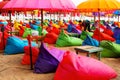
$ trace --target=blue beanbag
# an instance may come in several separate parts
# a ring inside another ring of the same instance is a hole
[[[65,51],[61,50],[59,50],[56,48],[55,47],[51,48],[48,49],[45,45],[45,44],[42,43],[39,52],[40,50],[39,56],[38,54],[38,58],[35,64],[34,68],[34,72],[37,73],[46,73],[55,72],[57,68],[60,61],[62,60],[63,56],[63,55]]]
[[[39,26],[32,24],[30,25],[32,29],[37,30],[38,30],[38,28]]]
[[[17,37],[13,36],[12,37],[8,37],[5,49],[5,53],[3,54],[10,54],[23,53],[24,51],[24,46],[28,46],[28,42],[26,41],[24,41]],[[34,43],[31,44],[34,46],[36,46],[36,44]]]
[[[87,35],[86,39],[83,41],[82,45],[88,45],[95,46],[99,46],[99,41],[98,41],[95,39],[94,39],[88,35]]]
[[[113,38],[114,37],[117,41],[120,37],[119,36],[120,32],[120,28],[116,27],[114,30]]]

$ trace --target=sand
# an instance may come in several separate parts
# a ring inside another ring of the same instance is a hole
[[[41,74],[37,74],[32,72],[34,71],[30,70],[30,66],[28,65],[22,65],[21,62],[23,55],[24,54],[9,55],[5,55],[2,53],[0,53],[0,80],[53,80],[54,76],[55,73]],[[115,80],[120,80],[120,58],[101,58],[101,61],[111,67],[117,72],[118,76],[116,79],[112,79]],[[64,48],[58,48],[61,49],[66,50],[70,50],[74,52],[74,47],[66,47]],[[98,58],[91,56],[92,57],[96,59]],[[78,55],[82,55],[84,54],[80,54]]]

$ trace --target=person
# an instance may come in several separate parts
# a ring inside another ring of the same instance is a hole
[[[84,31],[89,30],[87,31],[91,32],[90,26],[90,22],[91,21],[87,20],[83,23],[84,25]]]

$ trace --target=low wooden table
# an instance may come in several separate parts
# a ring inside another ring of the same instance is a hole
[[[87,53],[87,57],[91,56],[90,55],[90,54],[95,53],[97,54],[98,52],[98,58],[100,61],[101,55],[101,53],[100,52],[104,49],[100,47],[91,46],[85,45],[87,46],[82,46],[74,48],[76,52],[77,55],[79,51],[80,52],[86,52]]]

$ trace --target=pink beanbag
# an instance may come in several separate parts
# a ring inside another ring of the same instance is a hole
[[[55,80],[109,80],[116,77],[117,75],[115,71],[111,68],[105,64],[97,60],[87,57],[83,56],[79,56],[74,53],[66,52],[64,55],[63,59],[60,63],[55,74],[54,79]]]
[[[21,64],[28,65],[30,64],[30,57],[29,46],[25,46],[24,49],[25,53],[22,59],[22,60]],[[38,56],[39,50],[37,47],[32,47],[32,62],[34,65]]]

